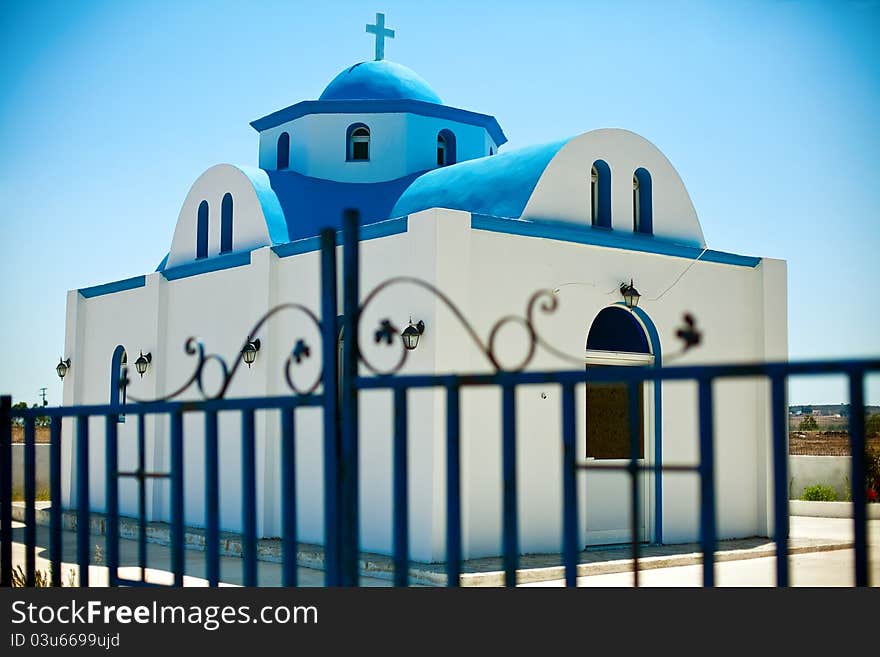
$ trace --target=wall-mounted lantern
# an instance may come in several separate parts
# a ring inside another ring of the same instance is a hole
[[[407,350],[414,350],[418,345],[420,337],[424,332],[425,328],[425,323],[421,320],[414,324],[413,324],[411,317],[408,325],[401,333],[404,345]]]
[[[135,362],[135,367],[137,371],[141,378],[142,378],[152,360],[151,351],[145,354],[141,351],[139,356]]]
[[[621,283],[620,288],[620,292],[627,307],[630,309],[637,307],[640,297],[640,295],[633,284],[632,278],[629,284]]]
[[[250,367],[255,361],[257,353],[260,349],[261,345],[260,339],[253,340],[249,337],[247,342],[241,352],[243,361]]]
[[[60,358],[59,363],[56,367],[56,371],[59,377],[62,381],[66,375],[71,365],[71,361],[69,358],[67,359]]]

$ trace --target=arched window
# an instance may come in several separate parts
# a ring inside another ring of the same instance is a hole
[[[604,160],[597,160],[592,164],[591,175],[591,225],[600,227],[611,228],[611,169]]]
[[[277,164],[276,168],[280,170],[289,168],[290,152],[290,138],[288,132],[283,132],[279,137],[277,143]]]
[[[207,201],[203,200],[198,207],[197,224],[197,232],[196,259],[206,258],[208,254],[208,233],[209,211],[209,206]]]
[[[456,142],[454,133],[447,129],[438,132],[437,141],[437,165],[442,167],[448,165],[456,163]]]
[[[347,161],[369,161],[370,157],[370,131],[369,127],[361,123],[350,125],[347,131]]]
[[[634,232],[646,234],[653,234],[652,200],[651,177],[649,172],[643,168],[639,168],[634,172],[633,179],[633,222]]]
[[[220,253],[227,253],[232,251],[233,247],[233,198],[230,193],[226,193],[222,199],[221,208],[221,232]]]
[[[489,154],[490,156],[494,155],[494,150],[491,146],[489,150]]]

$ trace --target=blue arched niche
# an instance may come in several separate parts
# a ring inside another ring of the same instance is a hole
[[[197,219],[196,254],[196,259],[206,258],[208,254],[208,238],[209,206],[207,200],[202,200],[198,208]]]
[[[612,306],[604,309],[598,314],[590,328],[586,346],[587,350],[597,350],[648,354],[652,353],[647,335],[641,324],[632,312],[621,306]]]
[[[653,234],[652,189],[652,181],[650,173],[644,168],[639,168],[634,171],[634,178],[638,183],[638,189],[634,191],[634,228],[635,232],[649,235]]]
[[[227,253],[233,251],[233,198],[230,193],[226,193],[222,199],[221,206],[221,238],[220,253]]]
[[[591,179],[595,172],[595,182],[591,181],[592,198],[591,215],[591,225],[611,229],[612,225],[611,214],[611,169],[605,161],[600,159],[595,161],[592,166]]]
[[[110,386],[109,402],[111,406],[124,406],[126,402],[126,395],[127,383],[123,377],[123,370],[127,365],[127,357],[125,348],[119,344],[114,350],[111,361]],[[124,413],[120,413],[118,416],[118,422],[125,422],[125,417]]]

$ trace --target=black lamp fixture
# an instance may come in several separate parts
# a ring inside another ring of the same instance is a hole
[[[67,373],[71,365],[71,359],[64,359],[60,357],[59,363],[56,367],[56,371],[59,377],[62,381]]]
[[[413,324],[411,317],[408,324],[401,334],[404,345],[407,350],[414,350],[418,345],[420,337],[424,332],[425,328],[425,324],[424,321],[420,320],[415,324]]]
[[[152,360],[151,351],[145,354],[141,351],[139,356],[135,362],[135,367],[137,371],[141,378],[142,378]]]
[[[257,353],[260,349],[261,345],[260,339],[252,339],[249,337],[241,352],[243,360],[248,365],[249,369],[255,361]]]
[[[620,292],[626,305],[630,310],[638,306],[640,295],[634,286],[632,278],[629,284],[621,283],[620,288]]]

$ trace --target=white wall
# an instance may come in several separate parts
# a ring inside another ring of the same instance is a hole
[[[417,172],[437,168],[436,152],[437,136],[443,128],[452,130],[456,137],[458,161],[485,156],[494,144],[484,128],[420,115],[405,113],[377,113],[373,114],[314,114],[301,117],[260,133],[259,162],[262,169],[275,170],[277,163],[277,141],[283,131],[289,133],[291,146],[290,169],[306,176],[343,182],[368,183],[392,180]],[[346,161],[346,139],[348,126],[362,122],[370,128],[370,161]]]
[[[468,214],[442,211],[438,239],[439,287],[453,297],[484,341],[495,321],[507,314],[523,315],[532,291],[559,288],[559,310],[552,316],[537,315],[539,329],[548,343],[576,358],[581,357],[591,323],[600,310],[619,300],[618,283],[632,277],[643,296],[640,306],[656,323],[665,359],[680,349],[675,334],[684,312],[693,312],[704,334],[704,342],[678,362],[685,363],[750,362],[764,358],[769,335],[777,346],[786,344],[785,307],[764,326],[761,320],[762,288],[769,283],[758,269],[700,261],[661,299],[655,300],[692,262],[687,259],[481,231],[469,231]],[[764,384],[754,381],[726,381],[716,384],[716,430],[718,525],[721,537],[737,537],[766,533],[758,512],[758,496],[766,489],[767,477],[757,475],[755,464],[767,441],[767,434],[757,429]],[[536,386],[518,391],[518,464],[521,549],[526,552],[558,551],[561,539],[561,470],[560,397],[554,386]],[[501,483],[500,395],[496,389],[467,391],[462,404],[466,543],[466,556],[497,554],[500,549]],[[696,394],[694,384],[663,384],[663,430],[664,460],[669,463],[694,463],[698,453]],[[697,477],[664,476],[664,537],[667,542],[692,541],[698,537]],[[624,522],[618,524],[618,537],[627,535],[622,475],[600,475],[606,482],[587,499],[585,478],[601,479],[595,475],[580,475],[581,541],[590,542],[586,524],[599,531],[612,531],[600,515],[611,507]],[[438,319],[440,340],[438,365],[441,371],[489,371],[488,363],[456,321],[442,314]],[[502,334],[510,365],[525,351],[524,331],[511,327]],[[554,369],[574,366],[540,350],[530,368]],[[583,389],[578,392],[579,456],[583,456]],[[784,305],[784,263],[778,263],[783,277],[772,280]],[[653,455],[652,434],[646,436],[646,455]],[[651,409],[646,407],[649,426]]]
[[[851,491],[850,481],[851,469],[851,457],[845,456],[811,456],[791,455],[789,459],[789,497],[793,500],[798,500],[802,498],[805,488],[818,484],[831,486],[837,494],[837,501],[844,501],[848,499]]]
[[[694,313],[705,339],[682,363],[754,362],[785,349],[785,308],[769,317],[763,310],[767,293],[784,300],[784,262],[758,269],[699,261],[661,300],[654,299],[692,263],[686,259],[470,229],[469,213],[433,209],[409,217],[408,233],[362,242],[362,297],[379,282],[396,275],[414,275],[436,285],[456,303],[484,341],[495,321],[507,314],[522,314],[533,290],[559,288],[557,313],[538,316],[538,328],[549,344],[581,359],[589,326],[600,310],[618,300],[618,283],[632,277],[643,296],[640,305],[657,325],[665,359],[679,349],[674,333],[685,310]],[[110,358],[117,343],[126,346],[131,364],[139,349],[153,352],[152,365],[142,380],[132,373],[131,396],[158,397],[177,387],[192,371],[193,359],[182,352],[187,336],[200,335],[209,353],[219,353],[233,363],[255,320],[281,301],[298,303],[319,311],[319,253],[279,258],[268,247],[254,251],[249,265],[167,282],[160,274],[148,274],[146,287],[88,299],[73,292],[68,297],[67,355],[72,358],[71,374],[65,379],[65,404],[108,402]],[[756,468],[768,440],[762,427],[764,384],[755,380],[716,384],[716,437],[719,535],[733,537],[767,533],[761,509],[766,496],[766,474]],[[518,464],[521,549],[526,552],[559,551],[561,538],[561,478],[560,398],[556,386],[531,386],[518,390]],[[474,557],[500,552],[501,490],[500,393],[495,389],[466,390],[462,397],[462,472],[465,556]],[[388,289],[364,312],[360,342],[366,355],[386,367],[398,352],[373,343],[372,334],[381,319],[390,318],[401,329],[409,318],[426,321],[426,331],[404,372],[489,372],[489,364],[439,297],[403,283]],[[441,389],[410,392],[410,506],[412,558],[422,562],[445,558],[445,395]],[[391,544],[391,397],[387,392],[361,393],[361,548],[388,554]],[[296,374],[304,381],[320,367],[320,337],[303,314],[290,309],[271,321],[257,334],[264,344],[252,369],[240,365],[227,397],[288,394],[282,371],[283,361],[300,335],[311,344],[313,356]],[[300,541],[323,541],[322,424],[318,410],[297,411],[297,492]],[[580,477],[581,542],[626,537],[624,481],[620,476]],[[258,532],[266,537],[280,534],[279,434],[277,413],[258,414]],[[663,384],[663,436],[666,463],[693,463],[697,455],[696,400],[693,384]],[[220,416],[222,528],[240,528],[240,419],[229,412]],[[668,475],[664,478],[664,521],[666,542],[695,541],[698,525],[697,478]],[[185,420],[186,523],[203,525],[203,418],[194,413]],[[103,511],[103,421],[92,421],[92,508]],[[166,419],[154,424],[148,420],[148,469],[166,470],[169,464]],[[510,364],[521,354],[523,331],[510,324],[499,335],[502,362]],[[119,430],[122,465],[133,465],[136,424],[131,417]],[[167,519],[168,497],[165,483],[150,486],[150,519]],[[531,368],[562,369],[578,367],[539,350]],[[132,514],[136,503],[133,484],[121,488],[122,512]],[[69,468],[74,447],[70,424],[65,425],[65,468]],[[583,390],[578,391],[579,453],[583,457]],[[646,485],[646,533],[652,533],[651,486]],[[652,395],[645,394],[648,426],[653,423]],[[653,432],[648,432],[645,455],[653,455]],[[70,505],[76,498],[68,490],[63,503]]]

